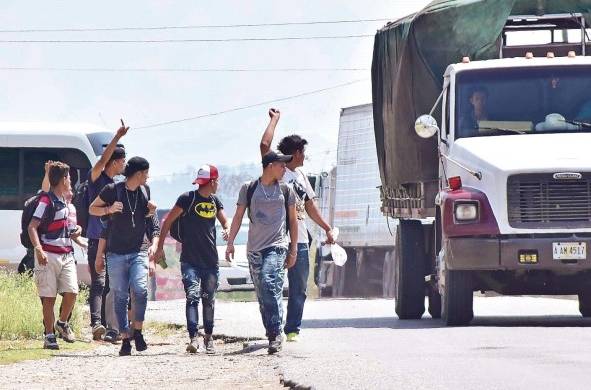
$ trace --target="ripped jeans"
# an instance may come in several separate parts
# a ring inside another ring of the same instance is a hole
[[[250,273],[254,284],[263,323],[266,330],[266,336],[271,339],[280,334],[282,322],[283,312],[282,295],[285,275],[284,271],[284,267],[287,251],[284,247],[268,247],[259,252],[248,252],[247,255],[249,262]]]
[[[219,285],[218,281],[219,277],[219,268],[202,268],[186,262],[181,262],[181,266],[182,280],[186,296],[186,313],[187,327],[190,338],[197,336],[199,315],[198,314],[198,305],[200,298],[202,303],[203,323],[205,333],[211,335],[213,331],[214,319],[215,294]]]

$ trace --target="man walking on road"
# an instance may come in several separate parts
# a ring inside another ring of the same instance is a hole
[[[306,140],[297,135],[291,135],[283,138],[278,145],[279,151],[286,155],[292,155],[292,160],[287,163],[287,168],[281,181],[289,185],[295,191],[298,232],[297,251],[297,259],[294,267],[288,269],[289,294],[286,321],[284,330],[288,342],[294,342],[298,340],[305,301],[307,297],[306,293],[309,274],[309,235],[306,224],[306,214],[325,231],[328,245],[334,243],[331,227],[322,217],[318,208],[315,203],[316,195],[306,175],[301,168],[305,159],[305,148],[307,144]],[[280,115],[279,110],[269,109],[270,122],[263,135],[260,145],[261,155],[263,156],[269,152]]]
[[[263,322],[269,342],[268,350],[270,354],[280,351],[282,347],[281,329],[283,316],[282,293],[284,281],[284,267],[290,268],[295,264],[297,253],[297,243],[298,235],[294,192],[289,186],[279,183],[285,172],[287,162],[293,157],[270,151],[262,159],[263,173],[260,178],[242,186],[237,203],[237,208],[232,223],[226,253],[226,257],[230,262],[234,255],[234,247],[233,242],[240,228],[243,216],[247,208],[250,221],[247,244],[247,254],[252,279],[254,283]],[[289,243],[286,232],[288,225],[291,244]]]
[[[96,271],[95,262],[99,240],[101,236],[102,226],[99,217],[89,215],[86,234],[88,239],[88,264],[90,269],[91,283],[89,294],[90,317],[92,334],[94,340],[99,340],[104,336],[106,331],[105,327],[106,323],[103,317],[105,310],[105,285],[108,284],[106,273],[104,271],[99,273]],[[122,173],[125,166],[125,150],[121,147],[117,146],[119,141],[127,133],[128,129],[121,120],[122,125],[117,131],[117,133],[105,149],[98,162],[93,166],[88,179],[88,204],[92,203],[105,186],[114,182],[113,177]],[[113,338],[117,335],[109,334],[109,337]]]
[[[71,189],[69,166],[60,162],[50,162],[48,169],[48,175],[50,186],[50,191],[41,195],[28,228],[29,237],[34,248],[35,257],[34,278],[43,307],[43,319],[45,330],[44,349],[59,349],[54,332],[54,304],[58,293],[64,295],[58,321],[55,324],[56,329],[64,341],[71,343],[75,341],[74,335],[68,323],[68,319],[73,309],[78,292],[77,275],[75,261],[73,255],[72,238],[80,235],[81,231],[79,225],[73,231],[68,228],[68,217],[69,209],[66,203],[66,195]]]
[[[131,338],[133,337],[137,351],[143,351],[147,349],[147,345],[143,337],[142,330],[147,302],[147,285],[148,273],[153,276],[155,265],[153,255],[157,247],[159,231],[153,232],[152,244],[148,251],[148,256],[141,250],[146,232],[146,216],[151,215],[155,212],[155,206],[149,201],[149,190],[145,185],[149,175],[149,164],[147,160],[141,157],[133,157],[128,162],[125,168],[124,173],[126,181],[105,186],[99,195],[90,206],[90,214],[97,216],[111,215],[108,225],[107,250],[107,268],[109,275],[111,288],[115,291],[115,310],[119,327],[123,340],[119,356],[126,356],[131,354]],[[127,310],[130,290],[134,297],[134,309],[133,334],[129,327]]]
[[[222,203],[216,195],[218,184],[218,169],[212,165],[204,165],[199,169],[197,177],[193,183],[199,185],[198,190],[184,193],[178,199],[163,223],[161,235],[165,238],[174,223],[179,223],[182,242],[181,260],[181,267],[182,279],[186,295],[186,311],[187,329],[191,340],[186,349],[190,353],[197,353],[200,348],[197,335],[198,325],[198,302],[202,302],[203,323],[205,332],[204,343],[206,353],[211,354],[215,353],[213,338],[215,295],[218,287],[219,269],[219,260],[216,245],[216,235],[215,220],[218,219],[223,229],[223,239],[228,240],[228,222],[224,213]],[[159,259],[164,257],[163,245],[165,240],[159,240],[157,251],[154,258]]]

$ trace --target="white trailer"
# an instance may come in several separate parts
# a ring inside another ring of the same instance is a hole
[[[375,138],[373,126],[373,111],[371,103],[342,109],[340,115],[337,158],[337,166],[328,174],[321,175],[317,188],[321,210],[332,225],[339,228],[340,233],[337,241],[347,252],[348,260],[344,267],[337,267],[329,259],[323,259],[320,275],[320,287],[323,295],[342,296],[363,296],[374,295],[393,296],[392,284],[393,278],[392,264],[394,245],[395,222],[391,218],[390,225],[380,210],[381,205],[379,187],[381,183],[376,153]]]

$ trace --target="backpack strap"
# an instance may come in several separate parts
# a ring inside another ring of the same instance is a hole
[[[140,189],[146,200],[149,201],[150,199],[150,191],[149,187],[148,187],[144,185],[140,185]]]
[[[41,221],[40,226],[41,231],[47,231],[48,226],[52,223],[55,217],[55,206],[53,198],[49,192],[40,191],[38,195],[37,201],[35,203],[35,209],[38,204],[41,197],[46,196],[49,200],[48,208],[47,213],[47,218]],[[34,208],[33,211],[34,213]]]
[[[250,207],[252,198],[257,187],[260,179],[261,178],[254,180],[249,183],[247,189],[246,198],[247,204],[246,202],[247,212],[250,221],[252,222]]]
[[[193,190],[195,191],[192,191],[192,198],[191,202],[186,210],[184,209],[183,208],[183,212],[179,218],[184,217],[189,211],[192,207],[195,202],[196,198],[196,194],[197,190]]]
[[[290,189],[288,185],[284,183],[280,183],[280,186],[282,193],[284,197],[284,203],[286,214],[286,235],[289,231],[289,199]]]

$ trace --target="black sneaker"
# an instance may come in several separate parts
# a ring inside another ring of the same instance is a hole
[[[282,350],[282,335],[278,335],[274,337],[269,337],[268,354],[273,354],[278,352]]]
[[[57,342],[56,336],[52,333],[51,334],[47,334],[44,338],[44,343],[43,348],[46,349],[55,350],[59,350],[59,346]]]
[[[112,329],[108,329],[105,334],[103,338],[103,341],[112,343],[116,343],[117,341],[118,332]]]
[[[125,338],[122,342],[121,348],[119,352],[119,356],[130,356],[132,350],[131,341],[129,338]]]
[[[144,351],[147,349],[147,345],[143,337],[141,330],[136,329],[133,336],[135,344],[136,350],[139,352]]]

